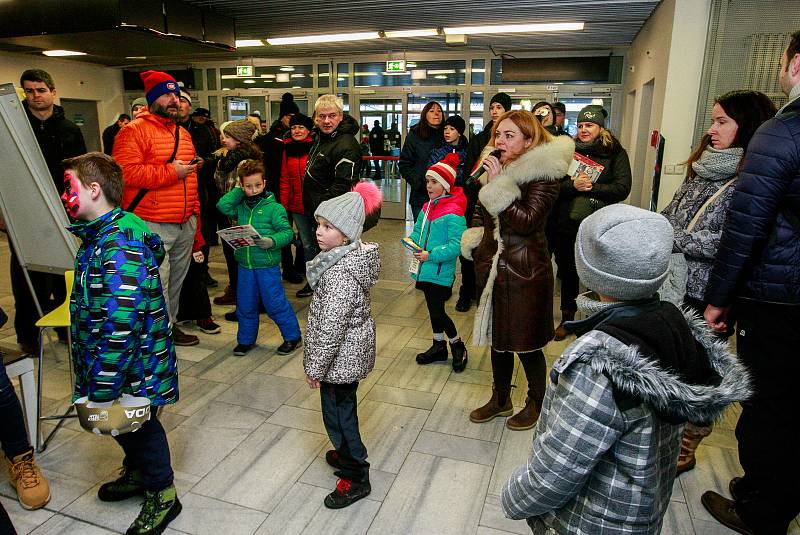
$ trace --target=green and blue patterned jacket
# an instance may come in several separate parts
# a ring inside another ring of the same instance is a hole
[[[75,375],[74,399],[85,396],[94,401],[111,401],[124,393],[149,398],[155,406],[176,402],[178,398],[178,388],[176,355],[171,339],[171,330],[157,265],[165,254],[161,238],[151,232],[140,218],[117,208],[90,222],[79,222],[68,229],[82,240],[75,262],[75,284],[70,299],[72,350]]]

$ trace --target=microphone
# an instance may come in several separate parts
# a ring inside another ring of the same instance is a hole
[[[479,178],[485,171],[482,164],[478,166],[472,174],[467,177],[464,181],[464,186],[472,186],[477,183]],[[488,156],[493,156],[497,158],[501,155],[501,150],[497,149],[491,151]]]

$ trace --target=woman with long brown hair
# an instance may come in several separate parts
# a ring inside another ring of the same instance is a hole
[[[531,112],[515,109],[504,114],[495,122],[494,135],[484,152],[483,167],[487,172],[479,179],[483,185],[479,193],[473,228],[467,229],[462,238],[462,255],[475,261],[477,288],[480,296],[473,335],[475,345],[490,345],[494,388],[490,402],[470,413],[470,419],[475,423],[487,422],[498,416],[509,416],[514,412],[510,394],[515,352],[519,356],[528,384],[525,407],[505,423],[511,429],[519,430],[532,428],[538,419],[545,390],[546,364],[542,348],[553,338],[553,276],[545,233],[547,218],[558,194],[558,181],[566,172],[574,151],[574,142],[566,136],[552,137]]]
[[[410,129],[400,155],[399,168],[402,176],[407,182],[410,194],[409,201],[415,222],[422,208],[423,204],[429,200],[425,184],[425,177],[431,153],[435,147],[443,142],[442,131],[444,120],[444,110],[438,102],[432,100],[423,107],[419,122]]]

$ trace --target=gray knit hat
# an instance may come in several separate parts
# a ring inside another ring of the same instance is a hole
[[[149,108],[149,105],[145,97],[139,97],[133,101],[131,105],[131,109],[132,109],[137,106],[144,106],[145,108]]]
[[[358,240],[362,232],[365,219],[365,213],[364,200],[358,192],[351,191],[323,202],[319,205],[314,214],[315,217],[322,217],[329,221],[332,225],[341,231],[351,242]]]
[[[599,210],[585,219],[580,225],[575,244],[575,259],[578,276],[588,289],[622,301],[647,298],[657,292],[667,275],[670,255],[672,251],[674,235],[672,227],[666,218],[660,214],[625,204],[615,204]]]

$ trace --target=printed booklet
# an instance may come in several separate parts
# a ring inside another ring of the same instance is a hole
[[[262,237],[252,225],[239,225],[216,231],[218,236],[226,242],[235,250],[249,246],[256,246],[262,241]]]
[[[575,152],[567,173],[574,180],[582,173],[586,173],[594,184],[605,167],[587,157]]]

